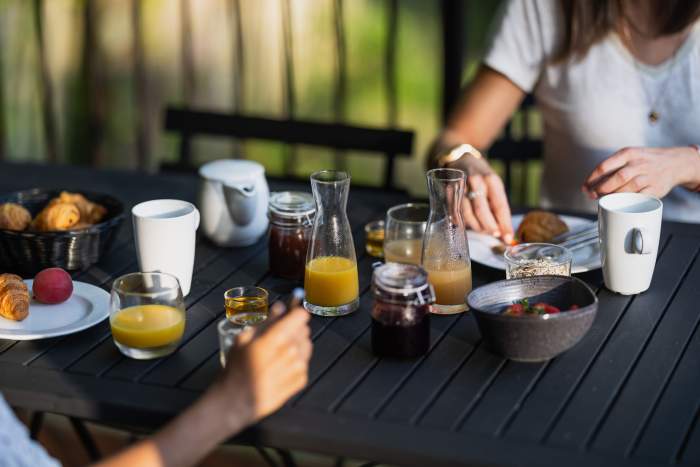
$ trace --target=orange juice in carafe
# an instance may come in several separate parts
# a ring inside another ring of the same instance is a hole
[[[306,265],[305,283],[306,299],[313,304],[328,307],[334,307],[351,303],[359,297],[359,284],[357,266],[355,262],[347,258],[330,256],[315,258]]]

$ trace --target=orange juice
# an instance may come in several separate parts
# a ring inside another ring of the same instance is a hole
[[[127,347],[144,349],[164,346],[180,340],[184,332],[185,324],[185,315],[183,311],[177,308],[164,305],[152,304],[128,307],[119,311],[110,318],[111,331],[115,341]]]
[[[359,295],[359,283],[357,265],[354,261],[347,258],[335,256],[316,257],[306,265],[304,286],[306,293],[306,299],[309,303],[320,306],[329,307],[341,306],[354,301]]]
[[[402,239],[400,240],[394,240],[386,243],[384,247],[385,262],[391,262],[421,265],[422,242],[423,243],[422,239]]]
[[[448,269],[433,270],[426,268],[429,282],[433,285],[436,297],[436,304],[441,305],[464,305],[466,301],[466,296],[472,289],[471,267],[467,265],[460,264]]]

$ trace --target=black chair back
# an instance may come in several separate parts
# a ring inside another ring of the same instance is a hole
[[[382,187],[388,189],[395,188],[393,173],[396,157],[408,157],[412,153],[414,133],[410,131],[394,129],[380,129],[314,121],[292,120],[281,120],[232,114],[225,114],[177,108],[167,108],[165,120],[165,130],[180,134],[179,151],[179,158],[176,164],[163,164],[162,169],[194,170],[191,147],[192,138],[197,135],[221,136],[241,139],[254,139],[275,141],[292,145],[299,144],[331,148],[338,151],[349,150],[365,151],[383,157],[386,161]],[[290,172],[284,176],[293,176]]]

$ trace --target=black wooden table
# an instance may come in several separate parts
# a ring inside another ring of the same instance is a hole
[[[548,363],[530,364],[508,361],[484,351],[472,315],[433,318],[431,351],[424,357],[411,360],[378,359],[371,352],[369,338],[369,279],[373,259],[364,255],[361,228],[366,221],[382,217],[387,207],[407,199],[400,195],[352,189],[348,208],[358,252],[362,295],[360,310],[346,318],[312,318],[314,349],[308,387],[282,410],[243,434],[238,440],[269,446],[298,449],[407,465],[627,465],[700,464],[700,336],[698,332],[700,292],[700,226],[664,222],[659,259],[650,291],[630,298],[605,291],[599,271],[580,276],[598,290],[600,309],[592,329],[578,346]],[[267,288],[276,296],[287,293],[292,284],[267,274],[267,248],[264,240],[247,249],[219,249],[202,240],[198,243],[192,292],[187,298],[187,329],[181,348],[172,356],[152,362],[123,358],[112,342],[107,321],[73,336],[29,342],[0,341],[0,389],[11,405],[35,410],[59,413],[141,431],[155,430],[199,396],[219,370],[216,324],[223,314],[222,293],[229,287],[255,283]],[[112,193],[130,205],[148,198],[174,197],[195,201],[197,179],[189,176],[153,176],[122,172],[98,172],[87,169],[0,164],[0,193],[35,186],[96,190]],[[114,246],[99,264],[76,277],[109,289],[112,278],[137,269],[128,219]],[[501,278],[503,273],[474,265],[475,285]],[[272,184],[272,188],[309,188],[302,184]]]

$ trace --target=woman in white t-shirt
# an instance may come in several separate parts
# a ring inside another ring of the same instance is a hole
[[[476,148],[488,148],[528,93],[533,93],[544,120],[544,168],[542,188],[542,207],[594,212],[596,198],[609,193],[627,191],[649,193],[663,198],[665,219],[700,222],[700,123],[700,0],[505,0],[481,67],[462,96],[442,133],[430,150],[429,165],[463,168],[468,174],[468,195],[462,212],[470,228],[491,233],[508,242],[513,238],[510,211],[502,182]]]

